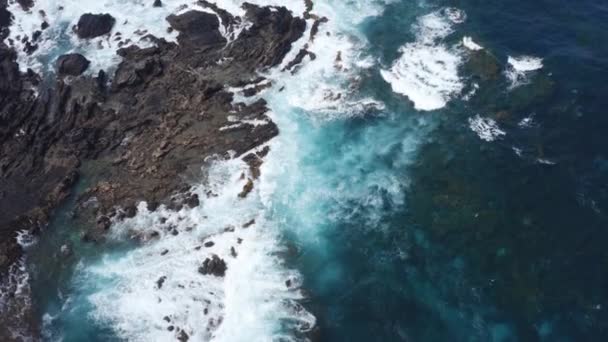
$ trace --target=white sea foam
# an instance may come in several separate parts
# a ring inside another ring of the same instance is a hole
[[[468,49],[474,51],[478,51],[483,49],[483,47],[474,41],[471,37],[467,36],[464,36],[462,40],[463,46],[464,46]]]
[[[85,284],[110,283],[88,298],[95,307],[93,317],[112,326],[121,338],[137,341],[154,341],[174,339],[182,329],[193,341],[252,341],[293,340],[293,331],[305,332],[315,326],[315,318],[298,304],[303,297],[299,288],[301,281],[298,272],[284,267],[279,227],[283,222],[274,220],[270,215],[274,210],[277,189],[273,186],[281,163],[286,162],[280,150],[281,139],[276,139],[261,170],[262,175],[247,198],[242,199],[238,196],[247,180],[240,177],[250,178],[248,165],[237,159],[214,161],[208,172],[208,179],[196,189],[201,201],[200,207],[174,213],[162,208],[153,213],[147,212],[145,204],[140,205],[138,216],[112,227],[113,238],[119,240],[135,236],[146,241],[144,245],[121,256],[110,255],[97,265],[83,268],[79,276]],[[312,110],[322,120],[348,116],[355,111],[353,103],[363,108],[382,106],[374,99],[352,99],[349,94],[355,90],[347,87],[360,71],[371,66],[355,49],[365,44],[351,31],[344,30],[347,25],[330,6],[319,3],[314,11],[329,17],[330,22],[321,26],[321,30],[313,42],[306,33],[286,59],[286,63],[307,43],[309,51],[317,54],[317,59],[305,61],[295,74],[280,72],[284,64],[266,75],[273,82],[267,96],[284,100],[282,108]],[[222,278],[197,273],[201,263],[214,253],[227,262],[226,276]],[[320,97],[331,89],[343,95],[332,99]],[[256,223],[246,229],[243,225],[253,219]],[[157,283],[162,276],[166,277],[160,289]],[[158,232],[159,238],[150,238],[153,230]],[[281,137],[290,130],[282,126]],[[206,248],[204,242],[213,241],[214,245]],[[338,64],[335,58],[339,51],[342,57]],[[247,124],[266,124],[266,122],[243,122]],[[317,104],[310,106],[311,99],[318,99]],[[240,125],[244,123],[235,121],[230,125]],[[174,331],[166,330],[173,325]],[[233,257],[232,247],[237,256]]]
[[[314,13],[328,17],[330,22],[322,24],[315,40],[309,40],[309,31],[298,41],[281,66],[266,73],[273,85],[264,94],[272,110],[268,115],[279,125],[281,135],[271,142],[271,150],[262,166],[260,179],[255,182],[254,190],[244,200],[238,196],[250,175],[248,166],[238,159],[215,160],[207,170],[208,178],[195,190],[201,199],[200,207],[171,212],[162,207],[151,214],[142,203],[135,218],[113,225],[111,238],[120,241],[133,237],[143,241],[141,246],[120,254],[112,253],[95,265],[81,266],[77,272],[76,285],[97,291],[87,298],[94,305],[93,318],[110,326],[122,338],[135,341],[161,341],[174,339],[182,329],[194,341],[248,341],[295,340],[294,331],[305,332],[314,327],[315,318],[298,304],[303,297],[300,275],[284,265],[281,231],[287,224],[285,217],[275,214],[286,206],[295,212],[307,205],[320,205],[325,198],[322,187],[312,189],[296,203],[291,202],[291,191],[282,184],[302,181],[299,171],[302,154],[297,143],[298,132],[297,113],[305,111],[308,118],[322,122],[358,115],[369,110],[382,108],[383,104],[373,98],[359,98],[355,96],[360,75],[376,63],[359,52],[366,46],[366,41],[353,27],[367,16],[381,13],[382,3],[349,2],[345,4],[316,3]],[[358,181],[357,189],[341,200],[346,202],[355,198],[364,201],[370,207],[381,207],[383,203],[376,192],[380,189],[393,196],[394,203],[400,203],[403,184],[393,174],[379,172]],[[198,274],[198,267],[214,253],[228,263],[225,277]],[[305,46],[318,58],[305,60],[294,74],[279,71]],[[403,138],[404,159],[412,151],[414,144]],[[334,196],[338,198],[350,181],[344,178]],[[239,9],[228,5],[240,2],[217,2],[231,12]],[[297,1],[292,10],[302,12],[304,1]],[[70,310],[81,302],[68,300],[65,310]],[[316,234],[312,227],[311,222],[301,229]],[[388,145],[375,141],[381,150],[389,149]],[[345,156],[346,160],[359,158],[353,152]],[[327,217],[306,217],[321,222]],[[322,182],[320,176],[311,175],[315,182]],[[255,223],[247,228],[243,225],[253,219]],[[213,246],[205,247],[204,242],[213,241]],[[236,121],[230,124],[244,124]],[[296,230],[301,227],[287,227]]]
[[[518,126],[521,128],[529,128],[535,126],[534,115],[530,115],[530,116],[524,118],[519,121]]]
[[[416,41],[406,44],[400,48],[401,57],[395,61],[389,70],[381,70],[381,74],[386,81],[391,84],[393,91],[406,96],[413,102],[416,109],[427,111],[439,109],[445,106],[449,100],[461,93],[464,85],[458,73],[462,60],[461,54],[457,46],[450,47],[444,44],[442,40],[454,31],[454,25],[463,22],[467,16],[462,11],[451,8],[446,8],[419,18],[414,28],[416,35]]]
[[[514,88],[521,85],[525,84],[529,82],[529,75],[533,72],[539,70],[543,68],[543,60],[544,59],[530,56],[524,56],[516,57],[508,56],[508,66],[506,70],[505,69],[505,74],[510,83],[510,88]]]
[[[25,323],[30,318],[32,307],[31,296],[30,279],[26,264],[26,257],[22,256],[19,260],[10,265],[5,276],[0,281],[0,314],[4,323],[8,324],[7,328],[13,339],[17,341],[35,341]],[[36,238],[27,231],[19,231],[16,238],[17,242],[23,249],[27,249],[36,243]]]
[[[51,71],[55,60],[59,55],[70,52],[80,52],[92,62],[87,72],[94,73],[101,69],[106,70],[116,65],[121,59],[115,53],[122,45],[127,46],[133,43],[143,48],[154,44],[144,37],[148,34],[171,41],[176,41],[177,31],[169,31],[169,25],[165,18],[171,14],[177,14],[193,9],[213,13],[211,10],[200,5],[194,0],[180,0],[162,1],[162,7],[153,7],[151,0],[36,0],[32,8],[25,12],[16,1],[10,3],[9,10],[15,17],[10,29],[10,38],[18,52],[18,61],[22,70],[29,68],[42,72]],[[92,39],[79,39],[72,30],[83,13],[109,13],[117,20],[109,35]],[[245,14],[241,6],[245,2],[263,5],[285,6],[296,14],[301,15],[305,9],[304,1],[291,1],[286,3],[278,0],[221,0],[212,2],[238,16]],[[43,31],[38,42],[39,48],[29,57],[23,50],[25,44],[21,39],[26,36],[31,38],[34,32],[41,29],[41,25],[45,21],[51,26]],[[221,24],[220,31],[230,42],[248,26],[244,19],[240,26],[226,28]]]
[[[195,190],[201,199],[201,206],[172,213],[163,207],[152,213],[147,211],[145,203],[140,204],[137,217],[112,226],[113,238],[120,240],[130,237],[147,240],[142,246],[120,256],[109,256],[96,265],[84,269],[79,277],[88,283],[109,282],[112,286],[106,286],[88,298],[95,307],[93,317],[112,326],[120,337],[133,341],[158,341],[175,339],[182,330],[194,341],[268,341],[276,339],[283,334],[281,323],[290,325],[293,330],[304,332],[314,327],[315,319],[296,302],[302,298],[298,273],[287,269],[279,256],[282,250],[276,225],[264,216],[264,207],[256,190],[243,200],[238,195],[246,181],[240,174],[248,175],[248,166],[238,159],[215,161],[210,167],[208,181]],[[216,254],[228,264],[225,278],[199,274],[198,269],[204,260]],[[159,238],[150,239],[151,232],[158,232]],[[214,245],[205,247],[210,241]],[[173,332],[167,329],[173,325]]]
[[[360,75],[371,68],[376,63],[371,58],[363,53],[367,44],[365,38],[354,28],[366,17],[380,14],[382,7],[378,4],[373,4],[366,2],[328,4],[324,2],[316,2],[314,12],[330,19],[327,23],[320,24],[319,31],[312,41],[308,33],[296,43],[284,61],[282,66],[273,71],[268,77],[274,80],[276,89],[285,88],[285,92],[280,95],[287,99],[287,106],[313,113],[320,120],[343,118],[352,115],[357,115],[373,110],[379,110],[383,108],[383,104],[372,98],[361,98],[356,96],[361,79]],[[297,70],[294,75],[289,76],[279,71],[289,63],[301,49],[305,48],[316,56],[314,61],[306,60]],[[308,28],[314,23],[309,19]]]
[[[486,118],[476,115],[476,116],[469,118],[469,125],[470,129],[476,133],[479,137],[481,139],[485,141],[490,142],[494,141],[501,137],[506,135],[506,132],[502,130],[494,120],[490,118]]]
[[[462,98],[464,101],[468,101],[475,96],[480,87],[478,83],[474,83],[471,85],[471,89],[466,94],[462,96]]]

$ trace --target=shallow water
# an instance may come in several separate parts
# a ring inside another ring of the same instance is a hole
[[[34,297],[48,340],[169,340],[181,328],[195,340],[245,341],[296,340],[312,336],[325,341],[603,341],[608,337],[606,257],[608,193],[607,120],[604,114],[607,72],[608,7],[599,1],[405,1],[339,1],[316,5],[316,12],[330,17],[310,49],[318,55],[293,76],[271,71],[275,86],[263,94],[280,129],[250,198],[238,200],[246,165],[234,159],[210,162],[210,176],[200,182],[201,199],[209,189],[219,196],[206,199],[200,208],[178,212],[145,213],[113,228],[107,244],[96,247],[80,243],[79,229],[63,212],[29,257]],[[229,262],[225,280],[199,275],[196,268],[213,252]],[[162,232],[159,242],[134,243],[125,232],[146,234],[153,230]],[[48,260],[68,240],[72,241],[75,255],[66,261]],[[473,51],[461,42],[468,36],[484,50]],[[216,244],[210,248],[195,249],[210,238]],[[256,224],[246,229],[241,226],[255,217]],[[232,258],[230,248],[235,246],[238,256]],[[156,282],[163,276],[167,277],[162,286]]]

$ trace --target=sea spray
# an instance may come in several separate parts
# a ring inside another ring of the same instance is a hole
[[[449,47],[442,41],[454,32],[454,26],[463,22],[466,17],[463,11],[452,8],[445,8],[420,17],[414,27],[416,38],[414,42],[408,43],[400,48],[401,55],[388,70],[381,70],[382,77],[391,85],[394,92],[407,96],[413,103],[416,109],[425,111],[436,110],[444,107],[450,99],[460,94],[464,87],[463,81],[459,75],[459,68],[463,61],[458,46]]]

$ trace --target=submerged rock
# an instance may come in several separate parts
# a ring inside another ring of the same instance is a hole
[[[109,14],[98,14],[86,13],[81,16],[75,28],[75,31],[79,38],[83,39],[87,39],[94,38],[110,33],[115,23],[116,19]]]
[[[72,255],[73,251],[71,243],[67,242],[69,243],[63,244],[60,248],[60,252],[61,256],[66,257],[68,257]]]

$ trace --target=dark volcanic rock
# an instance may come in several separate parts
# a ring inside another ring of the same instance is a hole
[[[59,57],[57,61],[57,70],[60,75],[68,75],[77,76],[83,73],[88,67],[91,63],[85,57],[80,54],[67,54]]]
[[[154,0],[153,7],[162,7],[162,3],[161,0]]]
[[[184,199],[185,204],[191,208],[194,208],[199,206],[200,204],[200,202],[198,194],[189,194],[191,195],[187,196],[185,200]]]
[[[75,31],[79,38],[88,39],[98,37],[110,33],[115,23],[115,19],[109,14],[96,14],[86,13],[81,16],[75,28]]]
[[[278,135],[278,128],[267,116],[266,102],[262,99],[247,105],[233,103],[233,95],[225,87],[235,84],[247,85],[256,79],[259,70],[280,64],[296,39],[303,34],[306,23],[283,8],[269,9],[246,4],[247,19],[252,25],[227,46],[219,33],[217,16],[200,12],[176,16],[169,21],[179,32],[178,44],[155,39],[156,46],[144,49],[133,46],[119,51],[122,61],[112,75],[62,77],[46,82],[32,71],[21,74],[14,50],[0,41],[0,281],[5,279],[8,268],[21,258],[22,251],[15,238],[17,231],[42,232],[55,208],[70,194],[80,172],[96,182],[76,196],[74,211],[75,226],[92,228],[82,234],[84,240],[94,243],[102,241],[109,223],[105,218],[97,224],[97,218],[136,214],[132,209],[127,213],[117,208],[127,208],[144,200],[151,204],[150,209],[169,204],[176,195],[182,205],[194,206],[198,202],[192,196],[184,203],[192,180],[200,180],[208,157],[225,156],[227,151],[234,151],[236,159]],[[84,14],[75,30],[81,38],[97,37],[111,31],[115,19],[108,15]],[[200,270],[203,274],[224,275],[227,268],[225,261],[216,256],[206,259]],[[0,0],[0,37],[4,38],[11,18],[6,9],[6,0]],[[229,115],[244,120],[265,121],[262,125],[245,124],[233,129],[220,129],[231,124]],[[223,24],[240,21],[226,12],[220,12]],[[65,68],[66,74],[78,74],[84,65],[76,63],[75,67]],[[0,327],[5,323],[11,310],[0,312]],[[259,160],[251,162],[253,177],[257,176]],[[5,336],[0,328],[0,341]],[[159,237],[156,231],[150,237]]]
[[[306,21],[301,18],[293,17],[291,13],[284,7],[276,7],[272,9],[269,7],[261,7],[248,3],[244,3],[243,7],[246,11],[246,19],[253,24],[244,32],[240,35],[248,39],[240,39],[234,42],[230,46],[230,55],[234,58],[240,61],[244,60],[255,61],[257,65],[267,67],[278,65],[291,48],[291,44],[301,37],[305,30],[306,26]]]
[[[178,335],[177,337],[178,341],[183,342],[187,342],[189,340],[189,336],[185,331],[181,330]]]
[[[28,11],[34,4],[34,0],[17,0],[17,3],[21,6],[24,11]]]
[[[213,275],[219,277],[223,277],[227,269],[226,262],[217,256],[218,255],[214,255],[210,258],[205,259],[202,266],[198,270],[200,274],[207,275]]]
[[[172,28],[180,32],[178,39],[178,43],[194,47],[203,47],[208,45],[221,44],[225,44],[226,40],[221,34],[219,30],[219,20],[217,16],[210,13],[192,10],[180,15],[170,15],[167,19]]]

